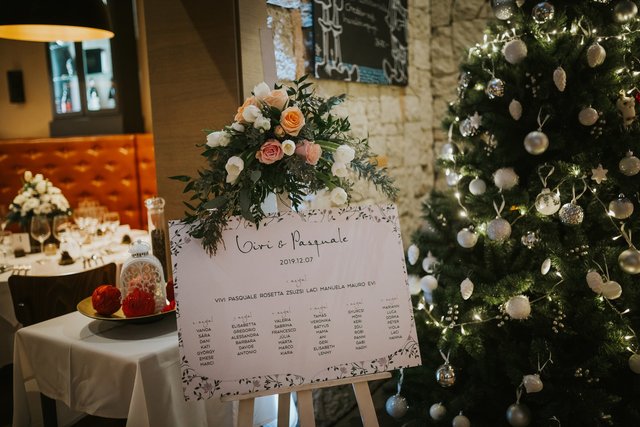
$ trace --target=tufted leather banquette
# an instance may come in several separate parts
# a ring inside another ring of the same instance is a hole
[[[128,224],[133,228],[146,228],[146,212],[143,200],[157,194],[157,188],[153,141],[152,134],[127,134],[99,136],[0,140],[0,203],[7,205],[12,201],[22,184],[21,179],[25,170],[42,174],[61,189],[73,208],[77,206],[79,201],[86,198],[95,199],[110,210],[119,212],[122,224]]]

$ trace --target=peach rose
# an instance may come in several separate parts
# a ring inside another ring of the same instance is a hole
[[[283,158],[284,154],[282,147],[280,142],[274,139],[269,139],[262,145],[259,151],[257,151],[255,156],[260,163],[267,164],[271,164]]]
[[[303,114],[299,108],[294,106],[295,107],[289,107],[282,111],[280,119],[280,123],[285,132],[290,135],[297,136],[299,132],[305,123],[305,119]]]
[[[276,125],[276,126],[274,129],[274,133],[277,137],[281,138],[285,136],[286,133],[285,132],[281,125]]]
[[[271,91],[269,95],[265,96],[263,99],[264,102],[271,107],[277,108],[279,110],[283,110],[287,103],[289,99],[286,89],[277,89]]]
[[[303,140],[302,142],[298,143],[295,151],[297,155],[305,159],[306,163],[312,165],[316,165],[322,153],[322,149],[319,145],[314,143],[307,140]]]
[[[259,102],[254,96],[247,98],[244,102],[242,106],[238,107],[237,112],[234,118],[234,122],[246,123],[246,122],[243,117],[243,113],[245,108],[250,105],[254,106],[259,107]]]

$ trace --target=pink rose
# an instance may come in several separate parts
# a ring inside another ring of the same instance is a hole
[[[263,98],[263,101],[268,105],[282,111],[286,105],[289,99],[286,89],[277,89],[271,91],[270,94]]]
[[[294,106],[295,107],[289,107],[282,111],[280,119],[280,124],[287,134],[297,136],[299,132],[305,124],[305,120],[304,116],[302,112],[299,108]]]
[[[260,163],[267,164],[271,164],[283,158],[284,154],[282,147],[280,142],[274,139],[269,139],[262,145],[259,151],[257,151],[255,156]]]
[[[297,155],[305,159],[306,163],[312,165],[316,165],[322,153],[322,149],[319,145],[314,143],[307,140],[303,140],[302,142],[298,143],[295,152]]]

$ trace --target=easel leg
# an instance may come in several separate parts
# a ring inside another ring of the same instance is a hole
[[[278,395],[278,420],[277,427],[289,427],[290,403],[290,393],[283,393]]]
[[[362,422],[364,427],[379,427],[379,426],[368,383],[365,381],[363,382],[359,382],[353,383],[353,387],[359,410]]]
[[[252,427],[253,425],[254,399],[255,398],[249,398],[247,399],[243,399],[239,401],[238,420],[238,427]]]
[[[315,427],[315,421],[313,405],[312,394],[312,390],[304,390],[296,392],[298,396],[298,400],[299,418],[301,427]]]

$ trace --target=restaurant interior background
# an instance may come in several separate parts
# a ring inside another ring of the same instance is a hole
[[[139,102],[140,124],[125,134],[105,137],[103,132],[80,132],[80,137],[53,136],[51,132],[54,108],[45,43],[0,39],[0,91],[0,203],[7,205],[15,195],[25,168],[44,173],[54,184],[62,186],[73,207],[82,196],[90,197],[121,213],[122,221],[137,229],[143,227],[147,219],[142,200],[157,193],[167,200],[167,218],[182,217],[182,183],[169,180],[169,176],[196,172],[196,145],[204,142],[207,129],[217,129],[228,123],[237,107],[257,83],[264,79],[260,29],[269,26],[273,32],[278,79],[291,80],[308,72],[303,19],[298,5],[309,1],[274,1],[277,5],[261,0],[181,0],[132,0],[137,71],[125,78],[137,80],[139,87],[133,102]],[[419,206],[433,186],[441,185],[433,161],[447,137],[440,124],[448,101],[454,98],[458,77],[458,64],[467,47],[479,39],[492,12],[487,0],[409,0],[409,79],[406,87],[318,80],[317,85],[321,95],[347,94],[346,110],[356,135],[369,138],[373,150],[380,155],[400,190],[398,205],[405,244],[420,222]],[[24,84],[25,103],[11,103],[6,79],[7,71],[21,70]],[[355,196],[362,201],[379,201],[380,196],[364,185],[356,189]],[[326,413],[336,412],[332,402],[326,402]],[[65,176],[65,182],[55,182],[59,176]],[[46,147],[47,153],[32,147]]]

